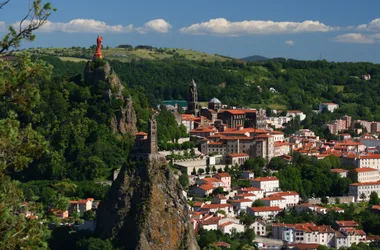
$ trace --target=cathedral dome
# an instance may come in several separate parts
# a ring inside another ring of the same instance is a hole
[[[215,98],[211,99],[209,103],[217,104],[221,104],[221,101],[218,99],[214,97]]]

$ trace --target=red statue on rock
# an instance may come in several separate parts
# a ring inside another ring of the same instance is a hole
[[[97,46],[96,51],[94,55],[94,59],[98,58],[103,59],[103,55],[101,51],[102,44],[103,38],[100,36],[98,36],[97,39]]]

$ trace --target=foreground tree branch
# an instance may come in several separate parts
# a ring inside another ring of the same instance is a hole
[[[34,31],[41,27],[46,23],[48,18],[52,12],[56,11],[49,2],[43,4],[41,0],[33,0],[29,5],[27,13],[21,20],[17,25],[18,27],[17,29],[11,25],[8,29],[8,33],[5,35],[0,43],[0,54],[10,49],[19,47],[22,40],[32,41],[36,38],[32,31]],[[0,9],[10,2],[10,0],[0,2]]]

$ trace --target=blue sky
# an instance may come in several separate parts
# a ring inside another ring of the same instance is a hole
[[[296,0],[196,0],[189,1],[169,0],[165,1],[151,0],[130,1],[126,0],[49,0],[59,10],[51,16],[48,23],[37,35],[36,42],[23,44],[24,47],[56,47],[89,46],[95,43],[97,34],[103,36],[105,46],[116,46],[120,44],[129,44],[136,45],[143,44],[158,47],[170,47],[192,49],[212,53],[227,55],[238,58],[255,54],[271,57],[281,57],[310,60],[319,59],[320,55],[330,61],[368,61],[380,63],[380,0],[320,0],[316,1]],[[0,35],[4,33],[4,28],[19,21],[27,8],[29,0],[11,0],[7,7],[0,11]]]

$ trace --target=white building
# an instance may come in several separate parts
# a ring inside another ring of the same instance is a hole
[[[264,206],[266,207],[249,207],[247,210],[248,214],[249,214],[253,216],[261,217],[263,219],[270,219],[276,216],[278,213],[282,211],[282,209],[278,207],[270,207]]]
[[[245,228],[243,224],[240,224],[239,220],[231,218],[227,218],[223,219],[220,219],[218,223],[218,229],[224,234],[231,234],[234,229],[237,231],[235,232],[241,233],[245,231]]]
[[[231,177],[229,173],[225,172],[221,173],[219,173],[214,175],[214,178],[218,179],[223,182],[223,187],[224,187],[226,191],[230,191],[231,187]]]
[[[267,197],[260,200],[266,205],[264,206],[273,207],[278,207],[282,209],[284,209],[286,206],[286,200],[284,198],[280,197]]]
[[[313,244],[318,244],[330,247],[334,245],[335,230],[332,229],[331,226],[324,225],[318,226],[313,223],[291,224],[278,223],[276,224],[272,224],[272,232],[273,238],[282,240],[286,241],[290,243]]]
[[[376,192],[380,197],[380,181],[376,181],[378,182],[372,182],[358,183],[350,184],[349,189],[349,195],[351,195],[355,197],[355,201],[368,201],[371,193],[374,192]]]
[[[69,212],[70,214],[74,212],[75,211],[81,215],[85,214],[83,213],[92,209],[92,207],[94,199],[92,198],[88,198],[85,200],[80,200],[70,201],[69,204]]]
[[[301,111],[297,110],[288,110],[287,112],[287,116],[290,117],[294,118],[298,116],[300,119],[300,121],[302,121],[306,119],[306,115]]]
[[[358,182],[375,182],[380,180],[380,177],[379,170],[371,168],[356,168],[355,170],[357,174]]]
[[[372,154],[370,155],[362,155],[355,159],[355,163],[354,163],[356,168],[364,168],[364,167],[377,169],[380,170],[380,154]]]
[[[267,233],[266,228],[266,224],[265,222],[261,220],[258,220],[256,221],[249,226],[249,228],[253,229],[255,233],[255,235],[262,236],[266,236]]]
[[[264,190],[264,194],[266,192],[274,192],[279,191],[279,179],[278,179],[275,177],[259,177],[261,178],[256,178],[251,180],[251,183],[252,187],[260,188],[260,189]]]
[[[250,207],[252,204],[252,200],[247,198],[243,199],[237,200],[229,200],[228,202],[232,205],[235,212],[240,213],[242,211],[246,211],[248,207]]]
[[[334,103],[323,103],[319,105],[319,113],[323,113],[321,112],[325,109],[330,112],[334,112],[334,110],[339,108],[339,105]]]
[[[205,204],[200,208],[199,212],[203,213],[207,213],[207,214],[211,213],[215,213],[220,210],[225,212],[226,214],[226,216],[232,216],[233,214],[233,207],[229,204]]]
[[[241,193],[243,194],[238,194],[233,197],[233,200],[239,200],[246,199],[250,199],[252,202],[258,199],[258,198],[255,194],[251,193]]]
[[[284,199],[285,199],[285,206],[288,207],[293,207],[299,203],[299,195],[297,192],[293,191],[284,191],[286,192],[281,192],[270,195],[269,197],[280,197]]]
[[[249,193],[256,195],[257,198],[260,199],[264,197],[264,190],[263,190],[259,188],[254,187],[251,187],[247,188],[242,188],[237,191],[238,194],[242,194]]]

